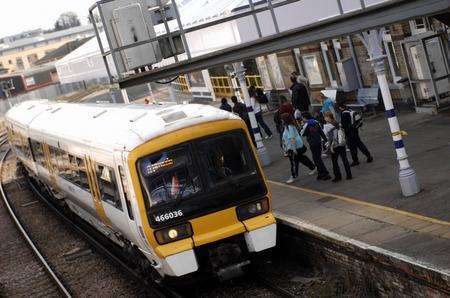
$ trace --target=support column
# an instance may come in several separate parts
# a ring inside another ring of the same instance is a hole
[[[123,99],[123,101],[125,104],[129,104],[130,102],[126,89],[119,89],[121,90],[121,94]]]
[[[257,123],[254,111],[252,106],[245,75],[245,69],[242,62],[240,63],[234,63],[233,66],[235,71],[236,77],[239,81],[244,101],[247,108],[252,128],[253,131],[249,132],[254,134],[255,139],[257,146],[257,151],[261,162],[263,166],[268,166],[271,162],[270,157],[267,150],[262,141],[260,129]]]
[[[420,192],[420,186],[414,170],[410,165],[403,140],[403,136],[404,132],[401,131],[394,107],[390,90],[386,75],[384,60],[386,56],[383,54],[382,43],[382,38],[384,30],[371,30],[368,32],[364,32],[358,36],[366,47],[373,65],[378,81],[380,87],[393,140],[396,151],[399,164],[399,180],[403,195],[406,197],[412,196]]]

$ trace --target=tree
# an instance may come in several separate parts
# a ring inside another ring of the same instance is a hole
[[[81,23],[77,15],[73,12],[66,12],[62,14],[61,14],[55,23],[54,27],[55,31],[65,30],[66,29],[79,26],[81,25]]]

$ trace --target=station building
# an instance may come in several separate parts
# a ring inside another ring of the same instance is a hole
[[[35,30],[14,36],[3,38],[0,43],[0,69],[2,69],[4,73],[11,73],[19,71],[26,71],[32,68],[36,63],[39,60],[54,50],[59,48],[68,42],[94,36],[95,33],[92,25],[86,25],[49,33],[45,33],[41,30]]]

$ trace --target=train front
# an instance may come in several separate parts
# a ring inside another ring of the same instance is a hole
[[[212,273],[223,280],[231,278],[241,274],[243,269],[257,253],[276,246],[276,222],[271,211],[271,197],[254,148],[250,145],[249,136],[242,121],[233,119],[204,123],[178,130],[159,137],[139,147],[129,154],[129,164],[139,206],[145,237],[157,257],[156,261],[149,256],[158,272],[166,277],[180,277],[195,273]]]

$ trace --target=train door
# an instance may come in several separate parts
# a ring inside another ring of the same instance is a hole
[[[110,217],[109,219],[106,214],[102,201],[102,197],[98,182],[96,176],[95,168],[95,164],[90,157],[86,155],[85,158],[85,163],[86,173],[90,190],[94,204],[95,209],[97,213],[98,217],[104,225],[110,228],[113,228]]]
[[[42,143],[42,150],[43,148],[45,166],[48,171],[49,179],[50,186],[55,190],[59,189],[57,181],[58,171],[58,164],[56,153],[54,150],[54,148],[45,143]]]

